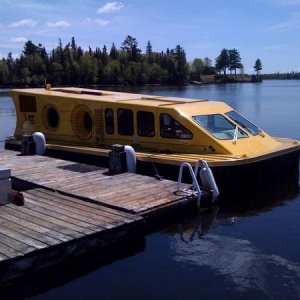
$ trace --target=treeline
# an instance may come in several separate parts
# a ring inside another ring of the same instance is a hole
[[[101,48],[84,50],[77,45],[74,37],[64,46],[59,38],[58,45],[48,53],[42,44],[35,45],[31,40],[26,42],[20,57],[14,59],[10,52],[7,57],[0,60],[0,86],[42,86],[46,81],[54,86],[67,85],[107,85],[122,84],[126,85],[143,84],[166,84],[181,85],[190,82],[196,83],[201,82],[229,82],[243,80],[244,76],[237,77],[237,68],[243,73],[243,66],[238,49],[223,49],[215,60],[215,64],[207,57],[203,59],[195,58],[191,63],[187,63],[185,50],[179,45],[174,48],[159,52],[154,52],[149,40],[146,46],[145,53],[140,49],[137,40],[128,34],[118,49],[113,42],[109,50],[105,45]],[[254,66],[257,76],[262,67],[259,59],[259,64]],[[228,69],[230,75],[225,74]]]
[[[261,75],[262,79],[282,80],[296,79],[300,79],[300,72],[289,72],[287,73],[279,73],[265,74]]]
[[[185,84],[189,79],[189,65],[186,60],[186,55],[184,50],[179,44],[173,49],[168,49],[164,52],[154,52],[150,41],[147,43],[146,52],[142,53],[135,38],[131,36],[127,36],[118,50],[114,43],[109,50],[104,45],[102,49],[97,47],[94,51],[90,48],[86,51],[76,44],[74,36],[70,43],[63,45],[60,39],[58,45],[49,54],[41,44],[36,45],[31,41],[27,41],[19,58],[14,59],[10,52],[7,58],[0,60],[0,86],[12,85],[17,86],[38,86],[43,85],[46,78],[48,83],[55,85],[77,85],[108,84]]]

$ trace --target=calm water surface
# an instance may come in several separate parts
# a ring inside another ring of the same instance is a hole
[[[259,210],[237,212],[225,214],[219,213],[217,207],[209,213],[190,216],[147,235],[133,250],[116,255],[117,259],[109,259],[105,262],[96,254],[75,264],[67,264],[34,279],[25,279],[19,283],[23,288],[17,293],[18,297],[26,297],[33,299],[193,299],[300,299],[300,196],[297,190],[283,187],[270,194],[269,199],[264,198],[268,205],[261,203]],[[243,114],[260,127],[275,136],[293,137],[300,140],[300,81],[266,81],[261,84],[240,84],[176,87],[149,87],[130,89],[134,92],[183,97],[223,100]],[[13,133],[15,121],[14,107],[6,92],[2,91],[0,95],[0,141]]]

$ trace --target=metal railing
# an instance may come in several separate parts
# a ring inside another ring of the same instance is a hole
[[[194,189],[197,193],[197,205],[200,206],[201,196],[201,190],[199,185],[194,171],[192,167],[189,163],[185,162],[183,162],[180,166],[178,177],[177,188],[178,191],[184,192],[188,194],[191,194],[192,190],[190,189],[181,189],[182,180],[183,170],[186,166],[188,169],[193,182],[193,187]],[[197,164],[198,165],[199,161]],[[198,171],[198,168],[197,169]]]
[[[197,193],[197,205],[200,206],[201,196],[202,198],[202,193],[201,188],[197,180],[197,175],[199,174],[202,185],[204,189],[210,189],[212,196],[212,201],[215,201],[219,195],[219,191],[214,178],[213,174],[210,169],[206,161],[204,160],[199,160],[195,166],[194,171],[190,164],[184,161],[180,166],[177,185],[177,190],[183,192],[187,194]],[[183,170],[184,168],[188,168],[190,175],[192,179],[192,188],[186,189],[181,189]]]

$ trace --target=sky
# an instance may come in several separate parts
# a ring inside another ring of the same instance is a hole
[[[113,42],[118,49],[128,34],[137,39],[139,48],[144,52],[148,41],[152,43],[153,51],[160,52],[175,48],[178,44],[185,50],[189,63],[195,58],[210,58],[214,64],[216,58],[223,48],[230,49],[237,49],[240,54],[245,73],[252,74],[254,65],[257,58],[261,60],[263,68],[261,73],[288,72],[300,72],[300,0],[161,0],[127,0],[117,1],[83,0],[0,0],[0,57],[6,57],[10,51],[15,58],[21,54],[26,41],[30,40],[36,45],[41,43],[49,52],[58,45],[59,37],[65,46],[74,37],[77,45],[85,49],[106,46],[109,51]]]

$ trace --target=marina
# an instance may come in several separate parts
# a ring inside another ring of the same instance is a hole
[[[290,186],[282,183],[277,184],[275,189],[268,190],[263,186],[254,186],[252,178],[246,182],[248,186],[238,200],[225,197],[225,203],[230,203],[224,212],[224,206],[220,204],[217,214],[214,218],[207,214],[198,213],[192,215],[182,212],[181,218],[149,232],[140,238],[129,239],[129,249],[123,244],[109,248],[106,253],[96,248],[93,254],[89,253],[59,265],[55,268],[48,268],[34,276],[21,277],[7,292],[8,299],[25,299],[39,300],[58,299],[66,297],[74,299],[123,299],[184,298],[195,299],[201,297],[212,299],[224,298],[229,299],[292,299],[299,298],[300,260],[299,227],[300,200],[298,184]],[[158,86],[152,87],[106,87],[110,89],[136,93],[192,98],[206,98],[222,100],[274,136],[285,136],[300,140],[299,129],[299,81],[294,80],[286,81],[265,81],[261,84],[238,84],[177,87]],[[1,98],[0,105],[2,115],[0,131],[3,140],[14,133],[16,115],[12,101],[7,93]],[[234,190],[239,187],[235,181],[228,180],[228,185]],[[246,202],[245,197],[253,190],[257,193]],[[204,236],[198,232],[203,226]]]
[[[109,245],[121,238],[144,234],[143,226],[147,219],[154,215],[161,214],[169,209],[195,203],[196,196],[186,194],[177,190],[176,182],[128,173],[116,174],[109,173],[108,169],[37,155],[22,155],[18,152],[7,150],[0,155],[0,164],[11,169],[11,176],[13,187],[19,189],[24,198],[24,205],[7,204],[0,206],[0,269],[2,274],[1,281],[10,279],[32,269],[35,270],[58,262],[71,255],[76,256],[96,245]]]

